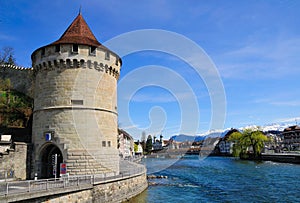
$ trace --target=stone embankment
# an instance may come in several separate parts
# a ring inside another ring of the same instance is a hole
[[[148,174],[147,179],[167,179],[168,177],[169,176],[157,175],[149,175]]]
[[[95,175],[89,176],[90,178],[82,182],[80,177],[77,179],[83,184],[75,184],[75,186],[67,187],[71,182],[71,180],[65,182],[61,185],[59,180],[56,182],[47,181],[47,185],[46,189],[43,187],[39,188],[41,190],[36,190],[37,188],[33,188],[36,184],[40,185],[43,180],[33,181],[29,184],[28,181],[21,182],[20,186],[12,188],[10,187],[7,194],[2,195],[0,190],[0,202],[11,202],[42,203],[40,202],[54,203],[58,202],[63,203],[75,202],[82,203],[117,203],[126,201],[147,189],[148,185],[146,174],[146,168],[142,165],[131,162],[121,161],[120,164],[121,173],[113,177],[112,176],[105,178]]]

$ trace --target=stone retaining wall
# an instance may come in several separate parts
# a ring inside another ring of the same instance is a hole
[[[30,203],[71,203],[69,202],[76,203],[116,203],[125,201],[139,194],[145,190],[148,186],[146,177],[146,173],[141,174],[134,177],[113,181],[105,183],[94,185],[92,189],[84,189],[84,187],[81,191],[73,192],[67,192],[64,194],[55,195],[28,200],[24,200],[23,202]]]
[[[26,180],[27,176],[29,175],[27,166],[29,166],[29,163],[25,163],[28,161],[27,152],[28,148],[28,144],[20,142],[15,142],[14,145],[14,149],[9,151],[8,154],[2,155],[4,156],[0,158],[0,169],[1,169],[7,172],[13,171],[13,178],[20,180]]]

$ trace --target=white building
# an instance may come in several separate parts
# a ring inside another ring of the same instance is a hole
[[[118,129],[118,143],[119,153],[121,157],[126,158],[131,157],[133,156],[134,146],[134,141],[132,137],[125,131],[121,129]]]

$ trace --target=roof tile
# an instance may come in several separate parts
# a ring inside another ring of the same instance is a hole
[[[101,46],[101,44],[96,38],[92,32],[84,19],[80,13],[79,14],[67,29],[60,38],[60,39],[52,43],[52,45],[59,44],[79,44],[93,46]]]

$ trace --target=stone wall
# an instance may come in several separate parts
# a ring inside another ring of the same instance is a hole
[[[71,203],[69,202],[76,203],[116,203],[125,201],[139,194],[145,190],[148,186],[146,176],[146,172],[144,174],[129,178],[126,179],[113,181],[102,184],[94,185],[93,189],[82,189],[81,191],[69,193],[67,191],[65,194],[55,195],[50,196],[46,197],[46,192],[44,197],[28,200],[21,201],[21,202],[32,203],[57,203],[55,202],[64,203]]]
[[[2,79],[9,78],[13,87],[12,88],[18,91],[23,93],[32,98],[33,98],[33,69],[31,68],[26,68],[20,67],[13,65],[8,65],[0,64],[0,76]]]
[[[28,148],[28,144],[19,142],[15,142],[14,145],[14,149],[9,151],[8,154],[4,155],[3,156],[0,160],[0,169],[8,172],[13,171],[14,173],[13,177],[20,180],[25,180],[29,174],[28,173],[28,166],[30,165],[29,161],[27,164],[28,159],[27,155],[28,155],[27,151],[29,147]]]
[[[136,177],[123,180],[94,186],[93,191],[93,202],[102,203],[112,203],[125,201],[139,194],[145,190],[148,186],[146,175],[147,174],[143,174],[141,175]]]

